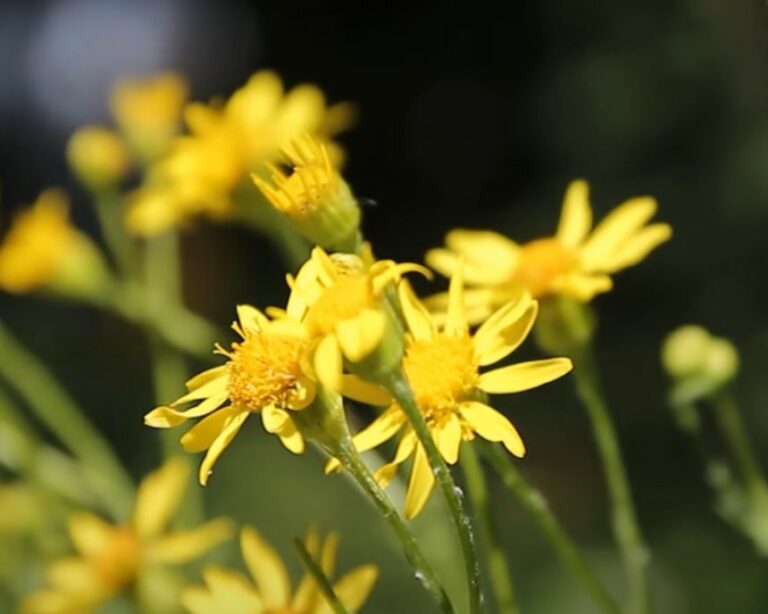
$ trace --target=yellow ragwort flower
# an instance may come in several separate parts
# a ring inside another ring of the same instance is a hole
[[[429,271],[418,265],[410,263],[398,264],[390,260],[372,262],[372,257],[362,258],[355,255],[338,253],[330,256],[320,247],[315,247],[310,258],[301,268],[295,278],[289,276],[288,280],[291,287],[288,309],[294,316],[301,319],[316,342],[313,349],[313,365],[316,379],[329,389],[337,391],[341,388],[344,358],[352,363],[359,363],[371,356],[383,341],[391,323],[384,307],[383,291],[405,272],[419,272],[429,275]],[[401,351],[387,348],[387,355],[378,356],[379,367],[386,369],[386,362],[399,362]]]
[[[418,406],[441,454],[447,463],[452,464],[458,460],[461,441],[471,441],[476,435],[493,442],[501,442],[509,452],[521,458],[525,453],[524,444],[516,429],[504,415],[486,404],[486,394],[516,393],[537,387],[563,376],[573,368],[568,358],[555,358],[515,364],[480,373],[480,369],[504,359],[526,339],[536,319],[538,304],[526,293],[500,308],[471,337],[465,313],[463,282],[459,270],[451,279],[447,317],[442,325],[438,325],[404,280],[399,285],[400,301],[408,329],[403,367]],[[434,477],[425,453],[404,412],[384,390],[353,376],[347,376],[341,393],[350,398],[373,405],[390,405],[373,423],[353,438],[359,451],[370,450],[400,433],[400,440],[394,460],[377,471],[375,476],[385,485],[393,478],[399,465],[410,457],[414,457],[405,505],[405,517],[412,518],[420,512],[431,493]],[[339,465],[333,460],[326,469],[330,470]]]
[[[426,256],[427,264],[442,274],[449,275],[458,268],[463,258],[464,275],[468,285],[467,300],[471,322],[483,321],[492,308],[505,303],[522,290],[528,290],[535,298],[559,293],[582,301],[589,301],[597,294],[609,291],[613,285],[610,275],[641,261],[656,247],[671,237],[671,226],[661,223],[645,225],[657,210],[657,203],[652,197],[635,197],[618,206],[592,230],[592,211],[589,203],[588,184],[584,181],[578,180],[571,183],[566,192],[559,225],[555,236],[533,240],[521,246],[502,235],[491,231],[453,230],[446,237],[446,248],[431,249]],[[427,303],[432,307],[444,306],[447,297],[439,295]]]
[[[185,118],[190,134],[175,139],[168,153],[154,165],[145,184],[138,193],[128,213],[127,224],[132,232],[145,235],[157,233],[202,214],[218,219],[232,216],[236,210],[232,194],[243,182],[247,181],[251,172],[259,171],[265,163],[279,160],[281,148],[287,148],[293,140],[305,134],[328,138],[348,128],[354,115],[352,107],[345,103],[326,108],[324,95],[316,86],[300,85],[285,94],[280,78],[272,71],[260,71],[254,75],[222,105],[194,103],[185,107]],[[339,158],[338,149],[331,149],[330,159]]]
[[[245,527],[241,534],[241,547],[243,556],[252,580],[232,570],[218,566],[208,567],[204,572],[205,586],[190,587],[182,593],[182,604],[193,614],[209,614],[216,612],[231,614],[330,614],[334,611],[310,574],[304,576],[293,594],[288,573],[278,554],[252,527]],[[375,565],[364,565],[353,569],[333,584],[334,592],[350,614],[357,612],[367,599],[377,578],[378,571]],[[310,530],[305,543],[307,550],[319,563],[325,575],[330,578],[334,576],[338,535],[333,533],[326,537],[321,547],[316,531]]]
[[[0,288],[11,293],[25,293],[42,288],[59,291],[65,294],[96,294],[106,281],[108,274],[101,256],[93,242],[73,225],[69,218],[67,198],[62,191],[50,189],[43,192],[32,206],[18,214],[0,246]]]
[[[170,141],[178,132],[181,122],[182,109],[188,94],[188,85],[180,75],[169,72],[165,72],[142,78],[125,78],[117,82],[112,90],[110,98],[110,108],[117,124],[142,159],[150,161],[165,151]]]
[[[127,524],[112,524],[90,512],[80,512],[70,518],[68,529],[77,554],[54,561],[47,570],[47,587],[30,595],[23,601],[21,612],[31,614],[70,614],[90,611],[114,596],[130,589],[142,575],[154,573],[160,566],[187,562],[196,559],[231,535],[233,529],[229,520],[217,518],[191,530],[167,531],[167,526],[178,509],[189,479],[189,472],[185,462],[177,458],[169,461],[158,470],[148,475],[140,484],[132,517]]]
[[[216,351],[229,359],[226,364],[202,372],[187,382],[188,393],[169,405],[156,408],[145,416],[145,424],[159,428],[167,428],[179,425],[192,418],[204,418],[181,437],[182,446],[189,452],[208,451],[199,469],[199,482],[205,486],[215,463],[236,435],[249,415],[260,412],[265,430],[279,436],[285,447],[296,454],[304,451],[305,443],[289,412],[305,409],[315,398],[316,385],[305,373],[303,368],[311,346],[310,336],[305,326],[292,317],[294,313],[290,308],[285,316],[273,321],[253,307],[242,305],[237,307],[238,321],[232,327],[242,338],[241,342],[233,343],[230,351],[218,346]],[[191,402],[199,402],[187,411],[178,410],[178,406]]]

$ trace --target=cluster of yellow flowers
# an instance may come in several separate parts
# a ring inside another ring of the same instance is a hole
[[[262,70],[225,101],[186,103],[187,85],[175,74],[122,82],[115,89],[111,103],[117,130],[91,126],[75,134],[68,149],[69,164],[95,198],[119,196],[125,207],[110,214],[122,223],[131,247],[175,231],[197,216],[246,222],[262,215],[268,204],[284,231],[303,237],[309,257],[287,280],[289,295],[284,307],[239,305],[232,328],[240,339],[214,351],[226,360],[188,380],[186,394],[145,414],[145,424],[165,430],[195,420],[180,440],[187,452],[205,452],[198,474],[199,484],[207,485],[216,463],[252,414],[260,414],[263,427],[297,455],[312,441],[329,455],[325,471],[349,470],[365,485],[365,470],[354,462],[355,455],[396,439],[393,459],[374,470],[372,492],[393,482],[403,464],[411,462],[403,515],[409,520],[422,512],[437,482],[444,488],[453,483],[446,465],[457,464],[465,447],[479,437],[520,458],[527,452],[521,435],[504,412],[492,406],[489,396],[519,393],[555,381],[579,366],[577,355],[565,344],[562,356],[500,365],[537,329],[552,322],[536,322],[541,307],[570,298],[583,305],[612,287],[612,274],[637,263],[672,235],[668,224],[649,222],[657,208],[651,197],[632,198],[594,227],[586,182],[574,181],[567,190],[556,234],[520,244],[495,231],[458,229],[447,232],[444,246],[427,251],[425,265],[377,259],[362,235],[360,206],[338,167],[344,155],[331,138],[351,125],[355,110],[348,102],[328,107],[315,86],[300,86],[286,93],[276,74]],[[71,517],[68,530],[78,555],[56,561],[47,572],[48,587],[24,600],[24,612],[82,612],[136,586],[159,565],[194,560],[233,533],[229,520],[212,520],[196,529],[167,532],[186,487],[186,465],[175,458],[141,482],[130,521],[113,524],[85,511]],[[191,612],[321,613],[358,610],[372,589],[378,571],[371,565],[361,567],[325,587],[322,580],[333,575],[337,536],[333,534],[322,543],[313,529],[304,541],[307,554],[318,562],[293,593],[282,561],[253,528],[245,527],[241,535],[241,549],[253,583],[233,571],[213,565],[203,573],[205,585],[182,590],[180,601]],[[141,275],[113,272],[95,244],[69,222],[65,199],[59,192],[46,191],[31,209],[20,214],[0,247],[0,288],[17,293],[41,290],[112,306],[103,296],[124,287],[142,287]],[[343,411],[345,398],[377,408],[374,421],[352,436]],[[448,291],[420,299],[407,275],[433,276],[433,270],[448,278]],[[162,330],[171,320],[151,321],[156,311],[148,310],[134,320]],[[460,520],[461,503],[449,487],[445,497]],[[456,521],[464,536],[465,557],[473,555],[469,529]],[[138,187],[123,190],[133,171],[141,176]],[[128,256],[147,257],[150,249],[128,249]],[[110,242],[110,225],[104,225],[105,241]]]

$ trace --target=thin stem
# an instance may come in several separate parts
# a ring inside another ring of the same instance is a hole
[[[439,606],[443,613],[452,614],[454,610],[432,567],[422,552],[415,538],[399,514],[387,495],[379,485],[360,455],[349,437],[345,437],[340,444],[337,455],[342,464],[369,498],[400,541],[405,557],[414,569],[417,577]]]
[[[612,526],[615,538],[620,548],[629,584],[629,611],[634,614],[644,614],[650,611],[649,585],[647,575],[649,555],[640,530],[616,431],[598,381],[597,369],[591,344],[584,344],[573,355],[575,365],[574,376],[577,393],[587,412],[603,468],[612,510]]]
[[[335,614],[349,614],[334,590],[329,580],[326,576],[318,563],[314,560],[303,542],[299,539],[295,539],[294,544],[306,569],[316,582],[318,586],[325,596],[331,608]]]
[[[458,534],[462,550],[468,587],[469,608],[470,614],[478,614],[481,610],[482,600],[477,553],[471,524],[460,497],[460,491],[456,486],[451,474],[430,433],[423,417],[413,398],[409,383],[402,373],[395,373],[387,378],[386,386],[406,415],[420,443],[423,447],[432,470],[445,498],[452,519]]]
[[[768,509],[768,485],[763,474],[751,444],[737,404],[732,395],[727,390],[723,390],[710,397],[718,427],[726,442],[737,464],[753,504],[758,509]]]
[[[108,510],[118,519],[125,519],[131,507],[134,494],[134,485],[107,442],[91,423],[65,390],[37,357],[26,349],[0,324],[0,376],[12,386],[44,425],[55,435],[80,462],[91,487],[100,500],[103,507]]]
[[[131,237],[126,233],[122,218],[124,213],[121,193],[113,190],[108,190],[92,194],[92,200],[100,225],[103,237],[119,268],[123,275],[130,277],[135,276],[137,260],[136,247]]]
[[[475,515],[480,537],[486,548],[491,582],[499,612],[503,614],[514,614],[519,611],[515,599],[512,575],[502,546],[500,542],[496,525],[494,521],[489,503],[488,489],[483,469],[475,451],[473,445],[465,445],[461,454],[461,466],[464,474],[469,496]]]
[[[609,614],[618,614],[621,610],[600,581],[594,574],[578,548],[547,504],[542,494],[528,483],[506,453],[499,446],[487,445],[483,449],[484,454],[501,478],[503,483],[531,516],[550,543],[563,564],[575,579],[589,595],[602,612]]]

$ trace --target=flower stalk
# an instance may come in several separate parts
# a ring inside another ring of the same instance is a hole
[[[335,592],[329,580],[323,572],[320,566],[314,559],[300,539],[295,539],[294,544],[303,563],[307,571],[313,578],[328,601],[334,614],[348,614],[346,609]]]

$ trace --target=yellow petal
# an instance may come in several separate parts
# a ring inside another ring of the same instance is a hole
[[[519,392],[537,387],[550,382],[561,377],[572,370],[573,365],[570,359],[564,358],[552,358],[515,364],[497,369],[481,374],[478,383],[478,388],[488,393],[502,394]]]
[[[516,300],[506,304],[494,313],[482,324],[473,337],[474,346],[481,366],[492,364],[504,358],[520,346],[527,337],[535,321],[538,311],[538,304],[526,292]]]
[[[172,403],[173,407],[179,405],[192,401],[215,397],[226,396],[226,392],[229,384],[229,378],[225,375],[227,371],[217,377],[201,377],[206,374],[210,375],[210,370],[189,381],[194,383],[203,382],[197,387],[190,389],[189,393],[181,397]]]
[[[582,302],[590,301],[595,295],[606,292],[611,290],[613,283],[609,275],[582,274],[570,274],[560,279],[556,286],[556,290],[561,293]]]
[[[342,378],[341,394],[345,397],[358,402],[376,406],[385,406],[390,405],[393,401],[391,394],[386,389],[379,385],[364,380],[357,376],[349,374],[345,374]]]
[[[241,550],[247,567],[257,586],[266,609],[284,607],[290,601],[290,581],[284,565],[276,552],[259,534],[253,527],[244,527],[241,533]]]
[[[211,381],[225,375],[228,369],[227,365],[221,365],[206,370],[189,379],[185,384],[187,390],[197,389]]]
[[[224,451],[234,438],[244,422],[250,414],[246,411],[242,411],[230,417],[220,434],[214,441],[208,450],[201,464],[199,471],[199,481],[201,485],[205,486],[212,472],[213,466]]]
[[[430,495],[435,480],[434,475],[427,459],[425,451],[421,444],[417,444],[415,456],[406,496],[405,505],[405,516],[408,520],[414,518],[423,508]]]
[[[297,380],[292,391],[291,391],[287,401],[287,407],[292,410],[300,410],[309,406],[314,400],[316,396],[316,383],[302,374]]]
[[[452,413],[449,417],[434,427],[432,433],[436,444],[443,457],[448,464],[453,464],[457,462],[459,455],[459,450],[462,439],[462,432],[460,422],[456,415]]]
[[[256,308],[250,305],[244,304],[239,304],[236,308],[239,323],[244,332],[248,332],[257,333],[263,329],[270,321]]]
[[[456,229],[446,234],[445,241],[448,249],[464,257],[467,264],[484,266],[488,265],[497,267],[503,265],[511,270],[516,264],[519,253],[519,247],[507,237],[492,231]]]
[[[274,406],[268,406],[263,409],[261,413],[263,425],[266,431],[270,433],[277,433],[282,431],[291,420],[287,411],[277,408]]]
[[[557,240],[566,247],[575,248],[581,244],[587,235],[592,225],[592,213],[589,201],[589,188],[587,182],[582,180],[577,180],[570,183],[565,195],[560,220],[556,235]]]
[[[197,559],[217,545],[231,537],[234,532],[234,525],[229,519],[218,518],[193,529],[173,532],[165,534],[155,539],[146,547],[145,555],[149,561],[167,563],[181,563]]]
[[[378,568],[374,565],[366,565],[357,568],[346,574],[332,586],[334,591],[348,613],[353,614],[359,610],[368,598],[378,577]],[[321,595],[323,602],[313,614],[333,614],[333,609]]]
[[[191,587],[184,590],[181,595],[181,604],[193,614],[209,614],[216,612],[238,614],[257,614],[263,612],[263,604],[257,592],[242,575],[233,571],[219,566],[211,565],[204,570],[203,575],[208,589],[201,587]]]
[[[580,250],[581,264],[584,271],[600,271],[605,261],[609,261],[628,239],[644,225],[654,214],[657,208],[655,199],[648,197],[639,197],[627,201],[615,209],[598,224],[594,231],[584,244]]]
[[[416,445],[416,437],[415,433],[410,429],[401,439],[398,445],[394,459],[391,462],[384,465],[374,472],[374,477],[382,488],[386,488],[396,474],[398,466],[410,457],[414,450]]]
[[[278,434],[284,447],[295,454],[300,454],[304,452],[305,448],[305,442],[303,436],[297,428],[294,421],[290,419]]]
[[[343,320],[336,324],[335,332],[340,346],[345,357],[352,362],[360,362],[374,351],[381,341],[387,324],[387,317],[377,309],[364,309],[355,317]]]
[[[400,301],[400,305],[408,328],[416,341],[424,341],[432,339],[435,334],[435,327],[431,317],[426,308],[416,296],[410,284],[405,279],[398,284],[398,293]]]
[[[499,412],[492,408],[479,402],[470,401],[461,404],[460,409],[462,416],[476,433],[488,441],[497,442],[502,442],[506,449],[515,456],[521,457],[525,455],[525,446],[518,432],[509,420]]]
[[[178,508],[189,481],[191,471],[185,458],[175,457],[169,460],[159,469],[146,476],[141,482],[138,489],[132,521],[138,535],[142,538],[153,536],[159,534],[169,522]]]
[[[46,570],[46,578],[48,582],[54,589],[74,595],[80,594],[84,597],[106,595],[112,590],[95,568],[85,559],[74,557],[65,557],[55,560]]]
[[[464,263],[463,270],[465,282],[471,285],[495,285],[507,283],[512,277],[517,262],[494,262],[482,265],[468,262]],[[428,250],[425,260],[430,267],[446,276],[452,275],[459,267],[461,257],[449,250],[441,248]]]
[[[180,441],[185,450],[192,453],[200,452],[208,449],[220,434],[229,419],[241,410],[231,407],[222,408],[207,416],[201,420],[181,437]]]
[[[378,261],[372,267],[370,273],[372,277],[372,286],[374,295],[379,296],[386,288],[390,284],[400,282],[402,274],[409,273],[420,273],[428,279],[432,279],[433,273],[427,268],[421,265],[413,263],[395,263],[392,261]],[[381,273],[375,270],[381,268]]]
[[[654,249],[671,238],[673,229],[668,224],[652,224],[639,231],[625,243],[612,258],[608,258],[602,268],[603,272],[610,273],[635,265],[641,261]]]
[[[361,452],[372,449],[396,435],[405,422],[405,415],[398,407],[392,406],[383,413],[366,428],[358,433],[353,437],[353,441],[357,450]]]
[[[468,326],[466,320],[464,298],[463,265],[461,265],[451,277],[448,295],[448,307],[446,320],[443,329],[446,334],[450,336],[458,336],[466,334],[468,330]]]
[[[68,524],[69,531],[71,538],[76,550],[82,555],[86,556],[105,551],[113,535],[116,528],[101,518],[93,514],[86,512],[80,512],[70,517]]]
[[[334,391],[340,391],[342,383],[342,360],[341,351],[334,335],[326,335],[320,342],[315,351],[313,365],[319,381],[327,388]]]

